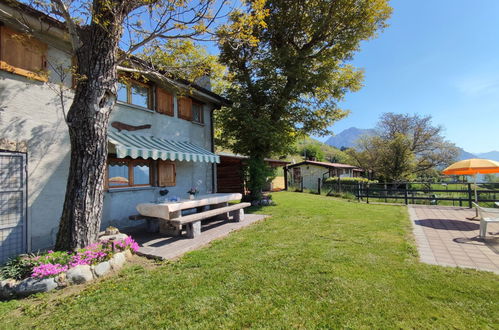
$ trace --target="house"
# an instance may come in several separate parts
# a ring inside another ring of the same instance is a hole
[[[70,146],[65,116],[57,91],[59,82],[67,87],[66,108],[70,104],[72,97],[72,75],[62,76],[58,68],[70,68],[72,61],[66,30],[62,23],[25,5],[1,1],[0,6],[0,237],[0,264],[9,257],[24,252],[47,248],[54,244],[64,201],[70,158]],[[151,77],[146,81],[128,79],[127,83],[120,83],[117,104],[111,115],[109,131],[109,153],[102,222],[102,228],[111,225],[121,228],[137,225],[127,218],[138,211],[134,208],[138,203],[158,200],[160,189],[169,189],[168,197],[176,196],[186,199],[189,188],[196,187],[203,193],[216,192],[216,165],[220,158],[214,153],[212,112],[228,101],[209,90],[209,85],[201,86],[179,80],[155,79]],[[22,8],[22,20],[40,28],[33,37],[27,37],[15,18],[21,15],[16,8]]]
[[[310,160],[306,160],[301,162],[287,166],[285,177],[287,177],[287,182],[293,186],[306,189],[317,189],[318,183],[318,179],[324,180],[330,177],[361,177],[364,171],[354,166],[346,164],[314,161]]]
[[[217,166],[217,182],[218,192],[235,192],[246,193],[247,191],[244,171],[247,164],[248,157],[224,152],[220,152],[216,154],[220,157],[220,162]],[[267,182],[266,191],[272,191],[281,190],[285,188],[285,184],[282,167],[291,163],[286,161],[271,159],[265,159],[265,162],[271,167],[276,169],[276,177]]]

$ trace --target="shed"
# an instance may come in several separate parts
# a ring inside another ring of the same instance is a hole
[[[286,168],[288,180],[289,184],[298,187],[302,187],[305,189],[313,189],[317,188],[318,179],[324,180],[330,177],[361,177],[364,172],[364,170],[352,165],[339,163],[322,162],[316,161],[307,160],[294,164],[288,165]]]
[[[247,165],[247,161],[249,157],[241,155],[226,153],[222,152],[217,154],[220,158],[220,162],[217,166],[217,192],[225,192],[223,193],[235,192],[246,193],[247,191],[244,175],[244,169]],[[270,191],[275,191],[285,189],[284,171],[280,168],[290,164],[290,162],[272,159],[265,159],[268,165],[274,168],[277,168],[277,174],[275,178],[268,183],[265,190]]]

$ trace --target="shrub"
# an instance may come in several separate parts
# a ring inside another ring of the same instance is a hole
[[[21,255],[14,258],[9,259],[4,265],[4,266],[0,268],[0,280],[8,279],[11,278],[16,280],[20,280],[26,278],[30,276],[34,267],[39,263],[31,258],[37,255]]]
[[[330,177],[325,180],[326,183],[333,183],[338,182],[338,178],[341,183],[349,183],[353,184],[364,183],[378,183],[378,181],[376,180],[370,180],[366,178],[360,177],[339,177],[341,178],[335,177]]]

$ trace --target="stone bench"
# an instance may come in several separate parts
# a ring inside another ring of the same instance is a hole
[[[199,236],[201,232],[201,222],[202,220],[222,215],[222,218],[227,220],[232,216],[233,220],[237,222],[244,220],[244,208],[251,206],[251,203],[239,203],[226,206],[219,207],[192,214],[181,216],[180,212],[177,213],[177,217],[172,219],[166,219],[151,217],[140,215],[133,215],[128,218],[131,220],[146,220],[148,231],[153,232],[159,221],[160,232],[173,236],[181,236],[182,225],[186,226],[187,237],[192,238]]]
[[[244,208],[252,205],[249,203],[239,203],[235,204],[210,210],[179,217],[173,219],[161,221],[160,224],[165,221],[169,222],[172,226],[173,225],[179,232],[182,225],[186,225],[187,237],[194,238],[200,235],[201,231],[201,221],[205,219],[214,217],[220,215],[227,215],[226,218],[232,216],[234,221],[238,222],[244,220]]]

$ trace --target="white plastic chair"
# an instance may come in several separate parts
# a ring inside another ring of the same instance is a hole
[[[499,209],[493,208],[485,208],[481,207],[475,203],[473,202],[474,207],[477,209],[479,217],[480,217],[480,227],[479,234],[480,238],[485,238],[486,236],[488,223],[497,222],[499,223]]]

